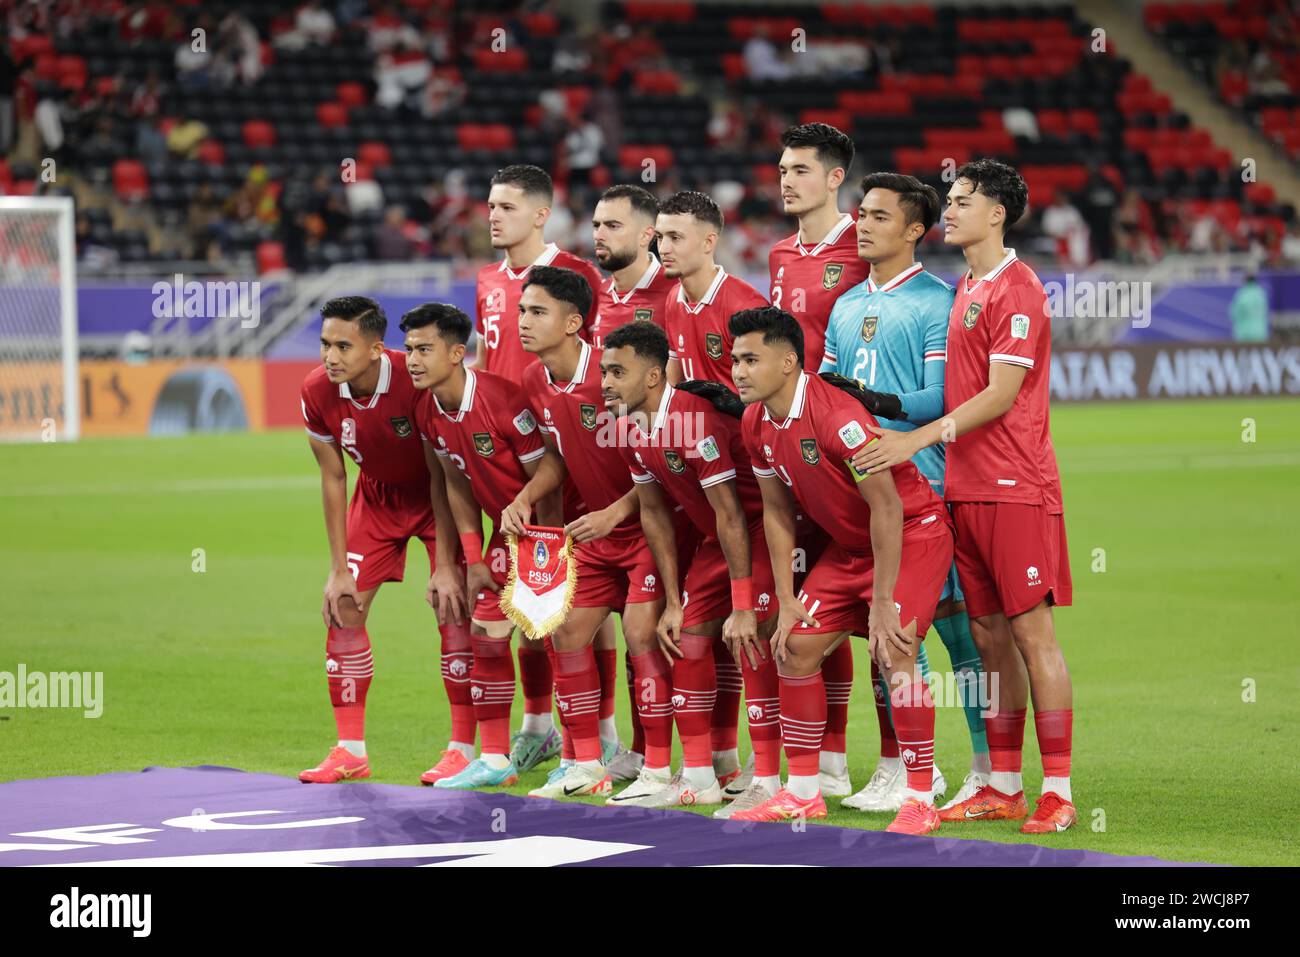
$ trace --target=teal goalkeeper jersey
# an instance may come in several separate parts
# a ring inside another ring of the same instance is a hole
[[[905,415],[904,420],[878,419],[884,427],[908,432],[943,415],[946,342],[949,315],[955,296],[954,289],[916,263],[881,287],[869,278],[841,295],[834,305],[829,318],[824,359],[820,371],[831,371],[859,381],[868,389],[898,395]],[[939,495],[943,493],[944,451],[941,443],[918,452],[913,461]]]

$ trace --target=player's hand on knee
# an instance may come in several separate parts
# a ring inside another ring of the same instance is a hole
[[[463,623],[466,613],[466,604],[464,584],[459,575],[453,569],[443,568],[434,570],[429,581],[426,598],[431,607],[435,610],[440,623],[459,624]]]
[[[656,627],[656,635],[662,649],[671,658],[681,658],[685,657],[680,645],[682,623],[684,619],[683,608],[679,605],[667,606],[661,615]]]
[[[468,566],[466,573],[466,584],[465,589],[467,602],[474,596],[486,591],[496,593],[500,592],[500,586],[495,580],[486,564],[481,561]]]
[[[756,614],[751,610],[742,609],[731,612],[723,626],[723,638],[731,652],[737,665],[743,667],[744,663],[741,659],[742,653],[753,669],[757,670],[760,664],[767,656],[759,640]]]
[[[913,649],[916,639],[905,631],[901,625],[897,608],[891,600],[880,600],[872,603],[870,608],[868,634],[869,652],[878,665],[887,668],[893,668],[893,650],[907,657],[914,657]]]
[[[819,627],[819,622],[808,613],[802,602],[796,597],[792,597],[779,601],[780,609],[777,626],[771,640],[772,651],[779,662],[785,662],[789,656],[787,649],[787,644],[792,631],[801,623],[813,628]]]
[[[326,614],[326,624],[338,627],[346,627],[343,619],[348,610],[343,603],[343,599],[350,599],[352,608],[359,614],[364,611],[363,603],[354,577],[349,570],[331,572],[324,589],[325,602],[323,610]]]

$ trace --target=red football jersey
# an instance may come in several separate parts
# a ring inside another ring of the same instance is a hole
[[[948,324],[944,411],[948,413],[989,386],[990,363],[1005,362],[1028,369],[1012,408],[999,418],[964,435],[946,447],[945,497],[950,501],[995,501],[1046,505],[1053,510],[1061,510],[1062,498],[1058,469],[1049,431],[1049,385],[1051,354],[1051,320],[1045,291],[1036,274],[1009,250],[1000,265],[978,282],[971,283],[969,273],[959,281]]]
[[[508,267],[505,260],[482,267],[478,273],[476,296],[477,311],[476,324],[481,354],[477,367],[501,376],[516,384],[521,383],[524,370],[536,361],[536,357],[524,351],[519,341],[518,324],[518,309],[523,287],[533,266],[551,266],[570,269],[582,274],[591,286],[593,300],[582,332],[586,336],[598,318],[603,280],[597,268],[582,258],[562,250],[551,242],[533,264],[516,273]]]
[[[420,435],[434,443],[436,453],[445,461],[449,460],[469,478],[477,503],[495,524],[529,479],[521,464],[541,458],[546,451],[536,420],[517,386],[492,373],[468,369],[465,390],[459,410],[445,411],[431,391],[419,408]]]
[[[621,425],[604,407],[600,382],[599,360],[595,350],[583,340],[574,379],[567,382],[557,382],[540,362],[526,370],[520,401],[529,401],[542,412],[541,427],[553,437],[568,472],[569,479],[590,512],[606,508],[631,490],[632,482],[618,450]],[[634,517],[616,527],[622,530],[638,529],[640,525]]]
[[[670,357],[681,362],[684,379],[702,379],[720,382],[735,391],[731,375],[731,349],[733,340],[728,330],[728,321],[735,312],[769,304],[756,290],[742,279],[728,275],[721,266],[717,266],[714,279],[702,299],[696,303],[690,303],[679,280],[671,287],[665,302],[665,328],[669,339]]]
[[[769,254],[770,292],[773,305],[796,317],[804,333],[805,345],[804,368],[815,370],[820,367],[824,353],[826,332],[832,307],[843,292],[866,280],[870,272],[870,264],[858,257],[855,218],[846,213],[825,238],[811,249],[802,243],[798,232],[774,245]]]
[[[754,403],[745,410],[742,431],[757,477],[776,476],[790,488],[801,510],[846,551],[863,556],[871,552],[870,509],[857,488],[849,460],[871,437],[864,426],[878,426],[877,420],[856,399],[814,375],[802,372],[788,418],[779,424],[771,419],[762,403]],[[946,508],[911,461],[893,467],[892,473],[904,514],[903,539],[918,540],[940,533],[949,520]]]
[[[307,433],[322,442],[337,443],[358,465],[364,478],[388,484],[428,484],[429,475],[417,432],[416,401],[419,396],[406,370],[404,353],[386,349],[380,359],[380,375],[375,393],[363,402],[354,399],[348,383],[336,384],[330,382],[322,365],[308,374],[303,383],[300,398]]]
[[[596,349],[603,348],[603,337],[618,328],[634,320],[651,321],[664,328],[664,302],[673,282],[666,276],[658,259],[652,254],[649,266],[635,286],[624,295],[617,293],[612,276],[606,280],[599,294],[599,311],[591,330],[591,340]]]
[[[703,489],[730,480],[734,481],[746,517],[751,526],[762,521],[762,500],[748,452],[743,445],[739,420],[716,410],[710,401],[667,385],[659,407],[653,415],[648,434],[627,418],[627,440],[620,448],[635,483],[658,482],[668,500],[682,507],[686,515],[705,538],[717,538],[716,514]]]

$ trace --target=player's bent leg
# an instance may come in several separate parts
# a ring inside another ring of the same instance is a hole
[[[996,711],[991,711],[985,720],[991,767],[989,783],[964,800],[947,805],[940,810],[940,819],[945,822],[984,820],[1023,819],[1028,813],[1023,793],[1021,774],[1023,738],[1028,692],[1028,676],[1006,617],[998,612],[971,617],[971,632],[983,662],[991,695],[996,694]]]
[[[987,738],[980,695],[984,679],[983,665],[973,639],[964,601],[945,598],[936,609],[934,625],[947,649],[971,740],[972,752],[971,768],[952,802],[957,803],[969,797],[979,788],[987,784],[991,766],[989,760]],[[959,595],[955,571],[949,579],[951,590]]]
[[[1076,822],[1077,815],[1072,799],[1070,772],[1072,740],[1072,686],[1063,655],[1055,637],[1051,608],[1044,602],[1027,612],[1010,618],[1011,631],[1026,665],[1033,694],[1035,728],[1042,757],[1044,775],[1041,794],[1034,813],[1021,828],[1024,833],[1053,833],[1066,830]]]
[[[853,793],[848,771],[846,742],[849,704],[852,690],[854,664],[851,640],[845,638],[827,657],[822,668],[827,697],[827,725],[820,757],[821,788],[824,797],[843,797]]]
[[[922,676],[916,657],[893,650],[891,666],[883,670],[890,689],[890,705],[903,767],[904,789],[898,814],[886,831],[921,836],[934,832],[939,826],[939,816],[933,800],[933,767],[935,710],[928,683]],[[912,621],[904,629],[905,633],[916,639],[917,623]],[[919,657],[920,641],[916,649]]]
[[[782,734],[789,772],[787,783],[775,796],[753,808],[732,813],[731,819],[749,821],[782,821],[796,818],[813,819],[826,817],[828,813],[819,786],[819,754],[826,722],[826,697],[821,667],[827,650],[844,637],[844,632],[817,634],[794,634],[786,641],[786,658],[777,660],[779,676]]]
[[[554,725],[552,699],[554,683],[551,655],[546,648],[543,639],[529,639],[520,634],[517,655],[524,700],[524,712],[522,726],[510,737],[510,759],[520,773],[529,771],[561,752],[561,736]]]
[[[530,792],[530,796],[559,798],[610,794],[612,784],[602,764],[598,719],[600,696],[600,681],[592,642],[598,629],[611,610],[607,607],[574,607],[566,620],[551,637],[554,656],[555,692],[562,724],[574,750],[574,763],[542,787]]]
[[[471,692],[481,740],[481,755],[456,774],[436,780],[433,786],[445,789],[466,789],[512,785],[518,781],[518,774],[509,757],[510,714],[515,690],[514,663],[510,648],[511,624],[507,621],[491,621],[475,619],[472,626],[473,662],[471,674]]]
[[[601,687],[601,695],[599,713],[599,729],[602,746],[602,762],[608,767],[616,759],[628,753],[622,746],[615,718],[615,708],[618,679],[617,673],[618,657],[617,632],[615,617],[612,612],[600,626],[593,641]]]
[[[304,783],[336,783],[367,778],[371,775],[364,738],[365,702],[373,674],[373,660],[370,641],[365,625],[368,613],[379,586],[360,592],[361,609],[348,597],[339,602],[340,624],[328,627],[326,646],[326,670],[328,690],[336,722],[337,744],[317,767],[301,771],[298,779]]]
[[[457,774],[465,769],[473,758],[477,725],[471,689],[473,654],[471,627],[467,621],[458,625],[444,624],[439,627],[441,642],[441,671],[450,706],[451,718],[451,735],[449,743],[434,766],[420,776],[421,784],[432,785],[438,780]]]
[[[711,720],[711,744],[715,774],[721,780],[728,782],[736,778],[741,770],[738,748],[739,713],[744,687],[744,680],[741,670],[720,638],[720,634],[714,643],[713,650],[717,683],[717,696]]]

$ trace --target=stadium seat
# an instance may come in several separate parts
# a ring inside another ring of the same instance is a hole
[[[365,86],[361,82],[346,81],[338,84],[335,88],[336,103],[345,108],[362,106],[366,104],[368,100]]]
[[[262,120],[248,120],[242,124],[242,138],[245,145],[252,149],[262,149],[273,147],[277,140],[275,128],[269,122]]]
[[[264,274],[287,268],[284,249],[281,243],[273,241],[261,241],[256,248],[256,260],[259,274]]]
[[[391,153],[387,144],[380,142],[367,142],[360,145],[357,155],[358,160],[376,168],[385,168],[391,165],[392,161]]]
[[[113,164],[112,175],[114,190],[117,196],[124,200],[140,199],[148,196],[150,183],[143,163],[130,159],[119,159]]]
[[[200,144],[197,152],[198,160],[210,166],[223,166],[226,160],[224,148],[219,141],[212,139],[207,139]]]
[[[317,121],[322,128],[347,128],[349,119],[347,109],[343,104],[335,102],[320,103],[316,108],[316,115]]]

